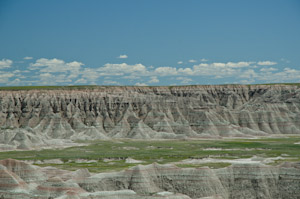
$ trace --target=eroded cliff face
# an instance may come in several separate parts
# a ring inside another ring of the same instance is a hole
[[[179,168],[173,165],[161,165],[156,163],[149,165],[139,165],[120,172],[92,174],[85,169],[74,171],[66,171],[48,167],[43,168],[35,166],[19,161],[10,159],[0,160],[0,198],[46,199],[52,198],[63,199],[73,198],[92,199],[104,198],[109,199],[157,199],[161,198],[170,199],[255,199],[298,199],[300,196],[300,167],[299,163],[292,163],[274,167],[261,164],[236,164],[226,168],[218,169],[209,169],[208,167],[194,168]]]
[[[45,145],[57,144],[62,140],[124,138],[149,139],[174,138],[187,138],[239,136],[248,136],[278,134],[300,134],[300,90],[297,86],[275,85],[269,86],[265,85],[249,86],[234,85],[230,86],[193,86],[171,87],[100,87],[84,90],[41,90],[19,91],[0,91],[0,140],[2,149],[13,149],[18,148],[23,149]]]

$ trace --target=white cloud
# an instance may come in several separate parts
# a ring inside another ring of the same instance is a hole
[[[62,60],[54,58],[55,59],[50,59],[42,58],[37,60],[36,61],[36,62],[30,65],[29,69],[31,70],[35,70],[37,69],[45,73],[53,73],[57,72],[61,73],[64,72],[70,72],[75,77],[77,77],[80,69],[82,65],[85,65],[83,63],[75,61],[67,63],[66,63]]]
[[[122,77],[124,79],[128,79],[132,80],[136,79],[140,79],[141,77],[133,75],[131,75]]]
[[[205,64],[201,63],[203,64],[195,65],[193,67],[193,73],[194,75],[203,76],[215,76],[216,74],[224,76],[231,76],[237,74],[237,70],[229,67],[225,67],[225,64],[221,63]]]
[[[41,73],[38,75],[39,83],[39,84],[46,85],[58,85],[62,83],[64,84],[65,83],[71,83],[72,81],[73,80],[69,78],[64,74],[54,74],[46,72],[47,73]]]
[[[203,58],[199,61],[204,62],[208,61],[208,59]]]
[[[113,76],[119,75],[130,74],[146,75],[148,72],[145,66],[141,64],[129,65],[125,63],[117,64],[112,64],[108,63],[101,67],[96,70],[102,73],[101,74],[101,75],[106,76],[110,75]]]
[[[188,84],[193,81],[192,79],[185,77],[177,77],[176,80],[180,80],[182,84]]]
[[[175,76],[179,75],[192,76],[198,75],[199,76],[214,76],[217,74],[219,75],[218,78],[229,77],[229,76],[240,75],[242,71],[241,72],[240,68],[246,68],[250,66],[253,62],[231,62],[223,63],[217,62],[212,64],[203,63],[193,66],[193,68],[180,68],[178,69],[174,67],[164,66],[166,67],[158,67],[153,70],[151,70],[145,66],[141,64],[129,65],[125,63],[119,64],[106,64],[102,67],[98,68],[97,70],[101,76],[117,76],[115,75],[121,76],[126,74],[130,74],[129,76],[125,76],[124,78],[131,79],[136,79],[137,76]]]
[[[136,86],[148,86],[148,85],[144,83],[139,83],[139,82],[134,85]]]
[[[10,72],[0,71],[0,83],[7,85],[39,85],[84,84],[92,84],[121,85],[116,81],[116,76],[129,84],[135,84],[141,86],[148,84],[154,84],[159,83],[162,76],[166,76],[170,79],[176,80],[182,84],[189,84],[195,80],[192,76],[201,78],[212,81],[215,79],[224,78],[228,78],[227,81],[243,83],[247,84],[255,82],[290,82],[299,81],[300,77],[300,70],[293,68],[288,68],[282,69],[269,66],[278,63],[269,61],[251,62],[244,61],[238,62],[219,62],[194,64],[193,67],[184,67],[180,68],[169,66],[158,67],[146,66],[140,63],[131,65],[126,63],[113,64],[109,63],[97,68],[89,67],[82,67],[84,64],[78,61],[66,62],[60,59],[51,59],[41,58],[31,63],[28,67],[21,70],[16,67]],[[8,59],[2,59],[0,62],[0,68],[8,68],[18,63]],[[200,59],[203,62],[208,60]],[[178,64],[184,63],[179,61]]]
[[[95,81],[101,76],[99,72],[98,72],[94,69],[89,68],[85,68],[81,73],[82,74],[82,78],[86,79],[93,82],[94,81]]]
[[[72,68],[72,69],[76,68],[74,69],[78,69],[83,65],[85,65],[83,63],[75,61],[71,62],[70,62],[66,64],[67,66]]]
[[[147,82],[150,83],[158,83],[159,81],[159,79],[155,76],[151,77],[151,79]]]
[[[213,63],[209,65],[216,67],[223,68],[226,66],[226,63],[222,63],[216,62],[217,63]],[[204,67],[204,65],[208,65],[210,64],[202,64]]]
[[[31,66],[36,67],[46,66],[50,67],[54,67],[63,65],[66,63],[62,60],[56,59],[57,58],[51,59],[41,58],[35,61],[37,62],[33,64],[31,64]]]
[[[182,61],[178,61],[177,64],[183,64],[183,62]]]
[[[43,73],[39,75],[41,78],[51,78],[55,76],[53,75],[52,75],[49,73]]]
[[[7,59],[4,59],[0,60],[0,69],[6,68],[10,68],[13,62],[12,60]]]
[[[256,64],[266,66],[278,64],[276,62],[268,61],[260,61]]]
[[[39,83],[43,85],[55,85],[57,84],[56,80],[56,76],[53,75],[49,73],[43,73],[39,74]]]
[[[276,72],[265,72],[261,74],[257,77],[258,80],[262,80],[268,82],[286,82],[299,81],[300,77],[300,70],[293,69],[289,68],[284,68],[284,70]]]
[[[179,67],[178,72],[184,75],[193,75],[194,73],[194,71],[190,68],[180,68]]]
[[[21,73],[21,71],[19,70],[14,70],[13,73]]]
[[[125,55],[121,55],[116,58],[122,59],[124,59],[128,58],[128,56],[124,54]]]
[[[22,59],[26,60],[30,60],[34,58],[32,57],[27,56]]]
[[[277,71],[278,69],[271,67],[269,68],[261,68],[260,71],[263,72],[268,72]]]
[[[239,75],[239,78],[242,78],[253,79],[258,77],[257,73],[252,69],[248,69],[250,70],[247,70],[243,72],[241,72],[243,73]]]
[[[246,80],[241,80],[240,83],[243,84],[250,84],[255,82],[255,80],[253,79],[250,79]]]
[[[245,69],[247,69],[253,66],[251,65],[255,62],[230,62],[224,63],[220,62],[217,62],[213,63],[209,63],[211,64],[206,63],[202,63],[197,65],[194,65],[192,71],[189,71],[188,75],[207,76],[213,76],[219,78],[231,77],[235,77],[242,74]]]
[[[5,72],[1,71],[0,76],[0,78],[9,78],[14,76],[14,74],[9,72]]]
[[[14,74],[10,72],[8,72],[0,71],[0,83],[5,83],[9,82],[9,78],[14,77]]]
[[[217,62],[209,64],[205,63],[202,63],[197,66],[203,67],[220,68],[239,68],[248,67],[255,62],[230,62],[224,63],[220,62]]]
[[[217,75],[213,78],[215,79],[219,79],[224,78],[220,75]]]
[[[51,80],[52,81],[49,80],[45,81],[45,76],[40,76],[41,80],[42,82],[43,80],[43,84],[55,84],[63,82],[72,82],[72,78],[73,79],[77,78],[80,74],[81,66],[85,64],[75,61],[66,63],[65,61],[58,59],[55,58],[51,59],[41,58],[35,61],[35,63],[31,63],[29,69],[32,70],[38,70],[42,75],[48,74],[52,75]],[[50,73],[62,73],[58,75],[53,75]]]
[[[192,63],[196,63],[197,61],[193,59],[189,60],[188,62]]]
[[[255,62],[235,62],[237,63],[233,62],[228,62],[224,65],[229,67],[236,68],[247,67],[254,63]]]
[[[178,73],[177,74],[177,69],[172,67],[159,67],[155,69],[154,72],[156,74],[162,76],[177,75]]]
[[[87,82],[87,80],[83,78],[77,80],[76,79],[75,84],[86,84]]]

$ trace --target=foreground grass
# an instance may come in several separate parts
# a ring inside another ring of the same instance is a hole
[[[291,158],[289,161],[300,161],[300,144],[293,144],[300,141],[300,137],[275,138],[264,138],[252,140],[247,139],[199,140],[161,140],[157,141],[151,140],[130,140],[126,139],[122,140],[107,141],[99,140],[87,142],[88,146],[81,146],[62,149],[34,151],[18,151],[0,152],[0,159],[11,158],[21,160],[30,160],[35,161],[37,165],[44,166],[54,166],[62,169],[75,170],[81,168],[87,168],[92,172],[103,172],[124,169],[137,164],[126,163],[126,158],[131,158],[143,161],[141,164],[149,164],[156,162],[163,164],[168,163],[177,162],[182,160],[191,158],[198,159],[210,157],[222,159],[229,159],[248,158],[255,155],[263,158],[272,157],[285,156]],[[181,167],[195,167],[208,166],[212,168],[216,168],[225,167],[229,165],[228,163],[210,163],[208,164],[200,164],[196,165],[192,164],[177,165]],[[52,159],[60,159],[64,163],[42,163],[38,161],[51,160]],[[94,162],[86,162],[78,161],[78,159],[89,160],[94,160]],[[279,164],[283,160],[279,160],[274,164]]]

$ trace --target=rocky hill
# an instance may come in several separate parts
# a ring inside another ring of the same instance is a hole
[[[0,90],[0,148],[5,150],[16,149],[24,149],[45,146],[51,146],[70,142],[70,140],[85,139],[133,138],[138,139],[192,138],[239,136],[251,136],[277,134],[300,134],[300,88],[292,85],[253,85],[249,86],[235,85],[227,85],[223,86],[196,86],[162,87],[98,87],[69,89],[21,90]]]
[[[300,167],[299,163],[292,163],[274,167],[261,164],[236,164],[226,168],[218,169],[209,169],[208,167],[194,168],[179,168],[173,165],[162,165],[158,164],[144,165],[139,165],[120,172],[92,174],[85,169],[81,169],[76,171],[67,171],[56,169],[52,167],[42,167],[33,166],[23,162],[11,159],[0,160],[0,198],[44,199],[80,199],[96,199],[100,198],[113,199],[192,199],[280,199],[298,199],[300,196]]]

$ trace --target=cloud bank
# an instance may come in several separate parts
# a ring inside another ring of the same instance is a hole
[[[206,63],[186,62],[190,65],[184,68],[183,65],[175,66],[147,66],[141,63],[132,64],[124,63],[107,63],[101,66],[86,66],[82,62],[74,60],[69,62],[56,58],[40,58],[35,61],[28,59],[31,63],[19,63],[9,59],[4,59],[0,60],[0,83],[2,86],[19,85],[72,85],[76,84],[121,85],[136,85],[140,86],[147,85],[169,85],[200,84],[213,84],[236,83],[248,84],[253,83],[264,83],[299,82],[300,78],[300,69],[293,67],[281,67],[277,62],[269,61],[209,62],[206,60],[199,60]],[[182,64],[181,60],[178,64]]]

